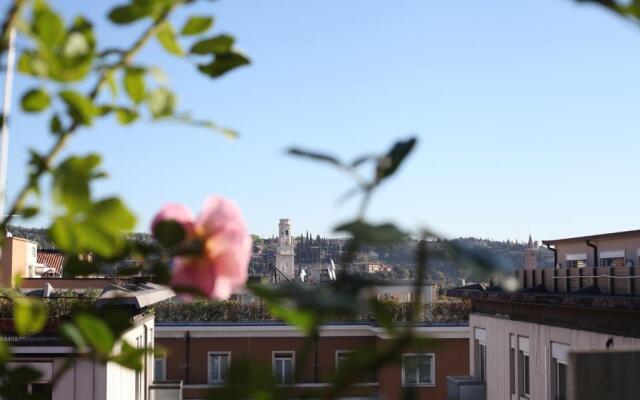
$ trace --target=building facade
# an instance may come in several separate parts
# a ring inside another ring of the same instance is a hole
[[[519,291],[507,292],[496,287],[488,288],[478,285],[459,288],[449,291],[450,295],[470,299],[473,307],[469,322],[470,336],[469,354],[471,373],[475,382],[484,385],[486,397],[460,396],[452,398],[467,400],[483,398],[494,400],[575,400],[572,394],[579,384],[572,381],[572,374],[578,366],[572,364],[571,354],[627,350],[640,350],[640,290],[636,268],[640,251],[640,231],[627,231],[590,236],[543,241],[555,254],[555,266],[544,268],[534,265],[516,272],[519,282]]]
[[[235,362],[246,359],[271,369],[278,383],[292,386],[294,391],[307,396],[330,386],[329,379],[336,371],[341,361],[356,349],[384,346],[389,340],[383,328],[364,323],[348,323],[324,325],[313,345],[312,353],[304,364],[301,359],[306,336],[295,327],[272,321],[256,321],[241,323],[160,323],[156,325],[156,346],[165,348],[168,352],[164,358],[156,359],[156,380],[183,380],[184,399],[204,398],[206,390],[216,389],[224,385],[229,368]],[[408,349],[399,356],[400,362],[372,372],[359,383],[352,386],[342,395],[346,398],[368,398],[401,399],[402,389],[411,389],[419,399],[446,400],[446,375],[468,374],[468,329],[466,325],[441,325],[421,326],[416,328],[421,336],[434,338],[428,345]]]

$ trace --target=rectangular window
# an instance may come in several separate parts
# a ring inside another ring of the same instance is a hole
[[[474,328],[474,335],[475,339],[474,343],[475,361],[475,377],[482,382],[486,382],[487,360],[486,335],[486,330],[482,328]]]
[[[273,363],[272,367],[277,383],[282,384],[289,384],[294,382],[295,356],[295,352],[273,352]]]
[[[600,254],[600,267],[623,267],[625,264],[625,254],[624,250],[615,250],[613,251],[602,251]]]
[[[510,335],[509,361],[510,389],[510,393],[512,400],[515,396],[516,392],[516,342],[515,335]]]
[[[530,372],[529,339],[525,337],[518,337],[518,382],[519,396],[527,400],[530,396]]]
[[[166,379],[166,359],[163,357],[159,357],[154,359],[154,381],[157,382],[165,381]]]
[[[227,378],[230,364],[230,352],[208,352],[208,382],[211,384],[220,384],[225,382]]]
[[[435,385],[435,357],[433,353],[411,353],[402,355],[402,382],[403,386]]]
[[[581,253],[579,254],[567,254],[566,257],[566,267],[569,268],[582,268],[587,266],[587,257],[586,253]]]
[[[553,397],[554,400],[567,400],[568,384],[567,378],[568,368],[568,360],[569,346],[565,344],[551,342],[551,367],[550,371]]]

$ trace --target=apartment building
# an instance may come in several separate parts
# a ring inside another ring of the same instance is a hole
[[[321,327],[319,335],[313,342],[312,352],[305,363],[302,359],[305,335],[295,327],[275,321],[247,321],[243,322],[199,322],[157,323],[155,334],[156,346],[167,349],[167,356],[155,360],[156,382],[182,380],[185,400],[204,398],[207,390],[219,388],[225,383],[230,366],[242,359],[250,359],[252,363],[262,364],[271,369],[278,383],[292,386],[295,393],[307,396],[329,387],[329,378],[353,350],[360,348],[374,348],[384,345],[389,339],[382,328],[366,322],[326,324]],[[468,325],[458,324],[421,325],[416,328],[420,335],[435,339],[427,346],[412,348],[400,355],[401,362],[372,372],[344,393],[345,398],[371,399],[375,398],[400,399],[403,389],[411,389],[419,399],[446,399],[446,376],[469,374],[468,353],[469,344]]]
[[[484,398],[494,400],[558,400],[575,399],[572,394],[577,385],[572,383],[571,352],[585,352],[640,349],[640,298],[639,277],[635,271],[640,251],[640,231],[628,231],[588,236],[543,241],[554,253],[554,266],[526,268],[516,272],[521,290],[511,292],[476,285],[452,289],[448,294],[472,300],[472,311],[469,322],[470,336],[469,354],[472,383],[484,387],[484,395],[461,395],[460,386],[469,383],[470,378],[450,377],[451,391],[456,392],[453,398],[467,400]]]

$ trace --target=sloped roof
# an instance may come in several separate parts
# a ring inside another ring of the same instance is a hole
[[[50,250],[46,249],[40,250],[40,248],[37,252],[37,263],[42,264],[54,269],[56,273],[62,275],[62,272],[65,259],[64,253],[58,250]]]

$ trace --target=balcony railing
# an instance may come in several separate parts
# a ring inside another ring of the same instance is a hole
[[[156,381],[151,385],[149,387],[149,396],[150,400],[183,400],[183,380],[175,380],[173,381],[162,381],[160,382]]]
[[[515,271],[521,288],[532,290],[536,288],[544,288],[546,292],[557,293],[570,293],[575,292],[587,294],[624,295],[640,295],[640,267],[585,267],[581,268],[541,268]]]

